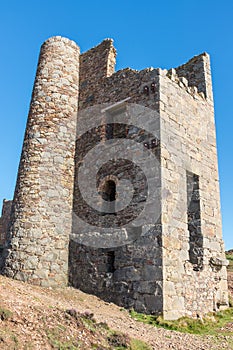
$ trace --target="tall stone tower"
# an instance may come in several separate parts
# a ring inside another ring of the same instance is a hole
[[[41,49],[23,146],[12,210],[12,219],[10,231],[11,238],[10,249],[6,262],[5,272],[8,276],[44,286],[63,285],[67,282],[68,274],[68,247],[72,221],[72,202],[74,173],[73,169],[78,99],[79,75],[79,48],[75,43],[67,39],[59,37],[55,37],[47,40],[43,45]]]
[[[222,237],[213,98],[209,56],[205,53],[195,57],[185,64],[175,69],[165,70],[152,68],[136,71],[128,68],[114,73],[116,52],[110,39],[106,39],[98,46],[80,55],[77,45],[68,39],[57,37],[48,40],[42,46],[29,115],[13,204],[9,233],[9,244],[4,271],[9,276],[36,284],[47,286],[65,285],[68,278],[71,285],[126,307],[132,307],[138,311],[155,314],[162,313],[166,319],[174,319],[186,315],[193,316],[228,306],[228,300],[224,246]]]

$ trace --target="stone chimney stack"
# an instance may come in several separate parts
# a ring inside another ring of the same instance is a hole
[[[74,166],[74,159],[79,79],[79,47],[71,40],[59,36],[50,38],[42,45],[39,60],[28,119],[19,169],[12,210],[12,221],[10,231],[11,242],[7,254],[5,272],[8,276],[35,284],[46,286],[58,286],[67,284],[68,262],[68,253],[69,235],[71,231],[72,215],[72,205]]]

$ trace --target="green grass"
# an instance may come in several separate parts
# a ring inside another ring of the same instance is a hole
[[[226,259],[228,259],[228,260],[233,262],[233,254],[226,254]]]
[[[152,348],[151,347],[140,340],[136,339],[132,339],[130,343],[130,347],[129,350],[152,350]]]
[[[134,310],[130,311],[131,317],[141,322],[153,325],[157,327],[161,327],[166,329],[179,331],[179,332],[203,335],[207,334],[212,335],[216,335],[220,333],[223,335],[232,335],[232,332],[225,331],[220,329],[227,324],[233,322],[233,307],[228,309],[214,314],[208,314],[205,318],[201,319],[194,319],[186,317],[183,317],[177,320],[173,321],[167,321],[162,318],[162,316],[158,316],[146,315],[135,312]]]
[[[229,262],[229,266],[228,264],[227,269],[229,271],[232,271],[233,273],[233,254],[227,254],[226,252],[226,258]]]
[[[79,345],[78,341],[72,342],[74,341],[64,341],[60,339],[62,329],[59,327],[55,327],[52,329],[50,329],[46,331],[48,339],[50,344],[54,349],[65,350],[72,350],[79,349]]]
[[[71,310],[66,310],[67,315],[68,314],[76,320],[78,324],[84,326],[86,330],[89,330],[92,334],[96,333],[102,335],[103,341],[101,345],[101,349],[112,350],[152,350],[152,348],[144,342],[140,340],[130,338],[129,335],[125,334],[121,332],[110,329],[107,324],[103,322],[97,323],[93,316],[95,316],[92,313],[86,312],[80,314],[77,310],[73,309],[69,309]],[[62,348],[60,343],[58,341],[58,334],[54,333],[55,337],[51,336],[51,330],[50,333],[50,340],[52,340],[52,344],[57,348],[62,350],[67,348]],[[91,348],[100,350],[100,344],[93,343]]]
[[[115,350],[122,350],[129,349],[130,341],[130,340],[129,336],[120,332],[116,331],[109,330],[107,340],[110,347]]]
[[[13,313],[9,310],[2,307],[0,307],[0,319],[3,321],[10,319],[12,317]]]
[[[144,342],[140,340],[136,339],[132,339],[127,335],[120,332],[113,331],[109,330],[109,334],[107,339],[110,347],[113,350],[152,350],[152,348]]]
[[[17,337],[13,332],[8,326],[1,325],[0,334],[0,343],[2,347],[3,345],[7,346],[7,349],[17,350],[19,347],[20,343]],[[5,348],[6,350],[6,347]]]

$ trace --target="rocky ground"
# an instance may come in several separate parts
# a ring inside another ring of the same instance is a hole
[[[201,336],[181,333],[158,328],[133,320],[127,311],[111,303],[107,303],[93,296],[72,288],[58,289],[43,288],[29,285],[0,276],[0,349],[33,349],[96,349],[100,350],[109,349],[147,349],[143,347],[127,347],[125,339],[132,338],[140,339],[150,345],[149,349],[155,349],[166,350],[171,349],[182,350],[233,349],[233,336],[224,335],[224,329],[215,336]],[[113,330],[123,333],[127,335],[122,342],[112,332],[107,329],[106,324]],[[230,289],[233,290],[233,277],[230,273]],[[227,324],[228,330],[233,328],[231,324]]]

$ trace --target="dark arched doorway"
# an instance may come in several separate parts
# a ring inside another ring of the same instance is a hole
[[[111,215],[115,215],[115,209],[116,191],[116,185],[115,181],[111,180],[107,180],[104,184],[102,190],[103,205],[102,206],[102,214],[104,215],[108,214]]]

